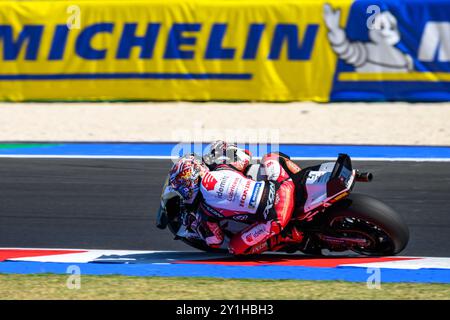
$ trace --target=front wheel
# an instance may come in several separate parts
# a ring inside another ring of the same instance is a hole
[[[167,224],[168,228],[172,234],[176,237],[177,234],[182,224],[180,216],[180,197],[174,197],[166,201],[165,205],[167,213]],[[207,252],[214,253],[224,253],[228,252],[227,250],[218,248],[212,248],[207,245],[204,241],[194,239],[178,238],[188,245],[196,249]]]
[[[361,238],[366,240],[364,245],[354,245],[349,249],[360,254],[374,256],[382,256],[398,254],[406,247],[409,239],[409,231],[405,222],[399,214],[389,206],[377,199],[363,194],[352,194],[347,198],[337,203],[324,213],[324,226],[334,234],[348,238]]]

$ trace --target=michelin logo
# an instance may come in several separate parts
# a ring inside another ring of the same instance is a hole
[[[364,73],[385,72],[409,72],[414,69],[414,65],[412,57],[394,46],[400,42],[400,34],[397,25],[397,20],[388,10],[374,15],[373,24],[377,28],[369,28],[369,37],[372,42],[351,42],[347,37],[346,33],[339,25],[341,9],[334,10],[329,4],[324,4],[324,17],[325,23],[328,29],[328,38],[333,50],[339,57],[347,63],[355,67],[356,72]]]

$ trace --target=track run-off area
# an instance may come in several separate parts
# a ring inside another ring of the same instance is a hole
[[[407,247],[399,256],[379,258],[351,256],[312,257],[299,254],[265,254],[256,259],[239,258],[223,255],[213,255],[196,251],[180,241],[176,241],[168,230],[157,230],[155,222],[162,185],[171,164],[171,150],[175,144],[53,143],[9,143],[0,145],[0,262],[0,273],[66,273],[69,266],[78,264],[83,274],[118,274],[144,276],[202,276],[230,278],[288,279],[365,281],[375,268],[381,268],[381,280],[387,282],[423,282],[450,283],[450,210],[448,206],[450,183],[450,147],[299,145],[280,145],[280,150],[292,156],[303,167],[334,159],[339,152],[347,153],[353,158],[353,167],[375,174],[372,183],[358,183],[353,192],[365,193],[378,198],[390,205],[404,217],[410,229],[410,241]]]

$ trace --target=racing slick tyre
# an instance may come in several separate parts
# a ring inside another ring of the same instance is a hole
[[[372,256],[382,256],[398,254],[406,247],[409,239],[409,230],[403,218],[393,209],[384,203],[377,199],[363,194],[353,193],[347,198],[340,201],[326,211],[324,216],[327,229],[335,234],[337,233],[345,237],[355,237],[367,239],[369,244],[361,247],[353,246],[351,250],[360,254]]]

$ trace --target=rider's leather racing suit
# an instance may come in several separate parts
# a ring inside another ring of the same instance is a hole
[[[243,173],[249,164],[248,158],[231,164],[220,164],[213,171],[209,171],[202,179],[200,189],[200,200],[199,207],[202,218],[202,227],[206,243],[213,247],[219,247],[224,239],[224,235],[219,225],[218,221],[225,219],[250,222],[249,226],[232,237],[229,244],[229,252],[236,255],[247,254],[256,254],[268,250],[272,250],[279,245],[290,241],[301,242],[302,234],[295,230],[288,236],[280,234],[290,220],[294,207],[294,184],[289,175],[280,163],[279,154],[272,153],[263,157],[262,162],[267,175],[267,181],[255,181],[246,177]]]

